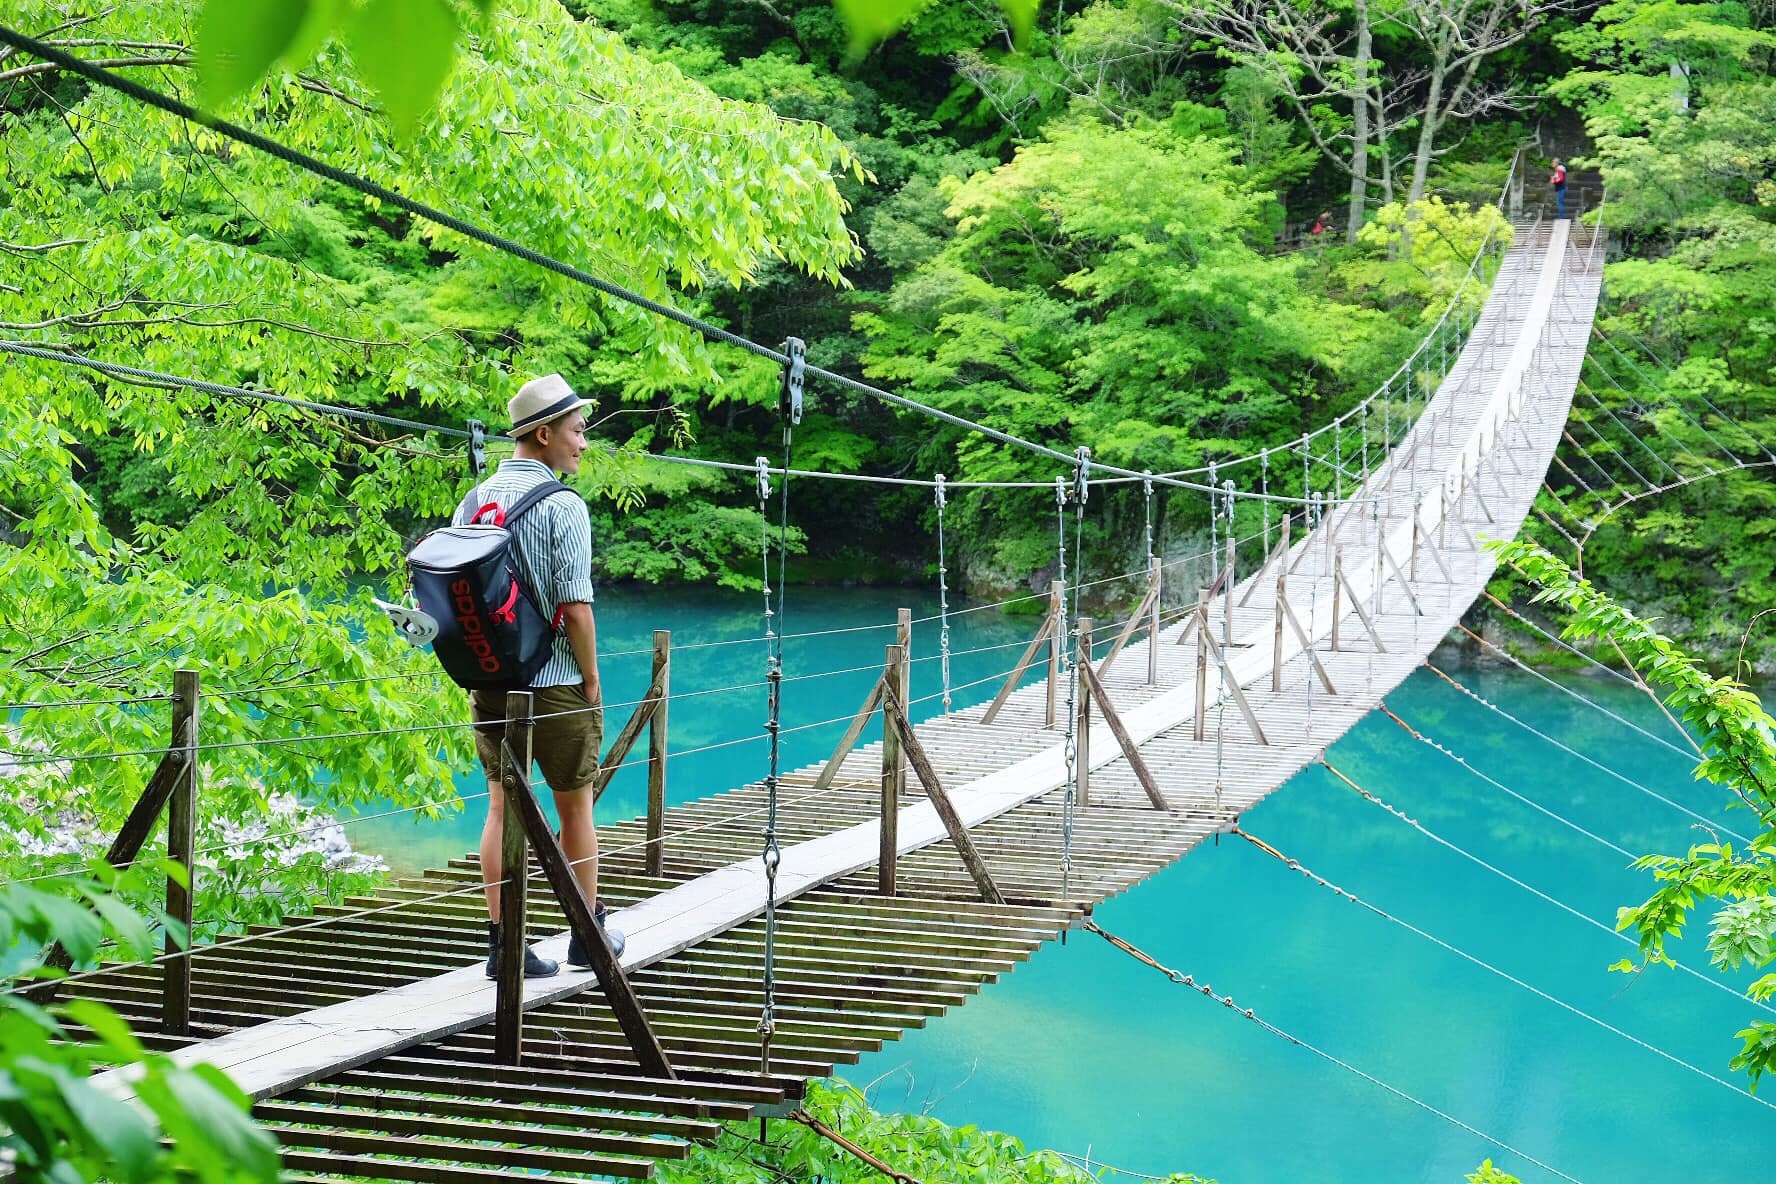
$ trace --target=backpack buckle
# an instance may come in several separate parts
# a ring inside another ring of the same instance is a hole
[[[415,607],[391,603],[378,599],[373,599],[373,603],[383,610],[403,639],[416,648],[423,648],[431,644],[439,634],[439,624],[434,617]]]

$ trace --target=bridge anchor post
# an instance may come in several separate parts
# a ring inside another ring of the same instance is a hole
[[[645,874],[656,877],[663,874],[664,847],[663,834],[666,793],[669,685],[670,679],[671,632],[657,629],[654,633],[652,681],[659,687],[659,698],[649,720],[648,794],[645,837],[647,842],[644,865]]]
[[[527,920],[528,852],[523,820],[512,778],[513,768],[502,768],[503,812],[501,859],[501,882],[497,889],[500,917],[495,1010],[495,1063],[518,1066],[522,1060],[524,973]],[[532,757],[532,692],[512,692],[506,696],[507,714],[502,760],[523,761],[527,771]]]

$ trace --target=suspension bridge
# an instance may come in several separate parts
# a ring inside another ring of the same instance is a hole
[[[873,686],[827,760],[785,773],[775,767],[782,638],[771,634],[772,764],[765,779],[667,806],[666,708],[696,688],[673,687],[671,638],[657,635],[652,683],[617,736],[604,772],[640,763],[650,774],[647,815],[599,828],[601,892],[629,941],[619,960],[594,940],[595,973],[487,982],[481,869],[470,855],[357,900],[138,964],[110,964],[69,976],[58,992],[108,1002],[175,1061],[219,1066],[250,1094],[294,1178],[479,1183],[498,1177],[643,1177],[736,1118],[794,1115],[803,1086],[958,1005],[1068,930],[1091,925],[1092,908],[1179,860],[1307,766],[1420,666],[1483,592],[1495,566],[1482,540],[1513,537],[1533,512],[1576,545],[1625,500],[1766,461],[1720,446],[1727,461],[1704,473],[1680,472],[1626,428],[1585,379],[1604,256],[1603,229],[1537,217],[1487,239],[1442,319],[1377,395],[1291,447],[1184,473],[1135,473],[989,431],[1069,466],[1055,487],[1061,578],[1015,664],[978,688],[950,686],[947,607],[943,659],[942,713],[915,725],[909,707],[910,620],[904,610]],[[1068,572],[1068,540],[1095,488],[1137,481],[1207,497],[1215,530],[1204,553],[1167,561],[1153,551],[1141,573]],[[572,932],[590,933],[590,913],[520,771],[512,774],[503,879],[513,931],[560,959]],[[129,863],[170,802],[171,855],[191,865],[202,695],[194,679],[175,689],[173,740],[111,857]],[[671,313],[706,335],[784,365],[786,403],[807,379],[830,380],[972,429],[976,426]],[[10,355],[255,399],[293,400],[3,340]],[[1138,608],[1115,622],[1081,617],[1078,589],[1122,576],[1140,586]],[[761,512],[807,473],[785,464],[719,465],[757,476]],[[447,226],[455,220],[283,149],[278,155]],[[65,66],[192,119],[191,110],[98,70]],[[1301,497],[1270,492],[1271,465],[1305,465]],[[1584,494],[1537,507],[1555,467]],[[551,259],[541,264],[647,307],[661,308]],[[194,896],[173,886],[168,911],[190,922]],[[518,249],[476,226],[453,227],[496,249]],[[127,1066],[102,1078],[119,1095],[131,1089]],[[270,143],[209,121],[254,148]]]

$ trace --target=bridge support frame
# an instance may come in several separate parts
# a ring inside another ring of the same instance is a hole
[[[606,1000],[644,1073],[675,1080],[677,1076],[616,956],[612,951],[559,841],[543,813],[530,782],[530,770],[511,748],[508,737],[502,744],[505,774],[502,779],[509,806],[514,806],[544,874],[574,933],[588,956]],[[502,907],[502,937],[511,929],[523,931],[522,917],[512,918]]]
[[[198,757],[201,684],[197,670],[176,670],[174,677],[171,733],[168,747],[106,853],[106,862],[119,870],[132,866],[164,810],[168,816],[168,856],[184,868],[186,884],[169,875],[166,891],[166,913],[185,924],[189,941],[196,887],[195,862],[195,820],[200,771]],[[189,1034],[191,967],[190,957],[170,957],[162,963],[162,1031],[176,1035]],[[53,944],[44,959],[44,966],[64,971],[72,965],[72,957],[59,941]],[[24,994],[42,1005],[57,995],[58,983],[54,980],[29,988]],[[164,950],[169,954],[178,954],[180,946],[169,933]]]

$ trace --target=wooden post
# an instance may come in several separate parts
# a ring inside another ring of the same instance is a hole
[[[901,759],[900,733],[893,725],[887,704],[892,696],[898,696],[905,671],[906,650],[900,645],[885,646],[885,668],[880,685],[884,716],[883,764],[880,781],[880,840],[878,866],[878,890],[883,895],[892,896],[896,894],[897,868],[897,826],[903,782],[896,776],[897,768],[904,775]]]
[[[678,1076],[653,1030],[620,964],[594,917],[591,903],[586,897],[559,842],[531,788],[528,765],[520,767],[507,744],[506,760],[508,801],[515,799],[526,835],[575,936],[587,954],[606,1001],[630,1045],[644,1074],[672,1079]]]
[[[1058,619],[1052,611],[1043,617],[1042,624],[980,719],[982,725],[991,723],[1017,686],[1019,680],[1031,664],[1045,641],[1049,643],[1050,652],[1048,681],[1049,693],[1048,716],[1045,726],[1052,726],[1054,689],[1056,679],[1054,650],[1052,634]]]
[[[1283,667],[1282,650],[1284,627],[1284,609],[1287,572],[1279,570],[1276,581],[1274,609],[1273,662],[1271,691],[1279,693],[1282,689],[1282,673]]]
[[[500,929],[497,957],[495,1015],[495,1059],[498,1064],[517,1065],[522,1059],[524,974],[527,920],[528,854],[523,822],[514,782],[515,768],[502,768],[503,814],[501,857],[501,881],[498,889]],[[532,758],[533,694],[525,690],[506,694],[506,720],[502,759],[522,763],[523,776],[527,781]]]
[[[975,882],[983,900],[993,904],[1004,904],[1005,900],[918,740],[892,681],[885,680],[884,710],[887,727],[897,732],[914,770],[930,801],[946,828],[961,860]]]
[[[1081,616],[1078,621],[1077,640],[1074,661],[1079,668],[1076,686],[1077,731],[1075,749],[1075,767],[1076,803],[1081,809],[1090,805],[1090,696],[1086,683],[1093,659],[1092,648],[1092,619]]]
[[[655,704],[649,723],[648,787],[646,831],[647,844],[644,868],[645,875],[657,877],[662,875],[664,850],[663,831],[666,796],[668,725],[668,707],[670,691],[671,632],[657,629],[654,633],[652,683],[659,688],[659,701]]]
[[[1330,649],[1337,653],[1341,648],[1340,620],[1343,614],[1342,596],[1343,584],[1342,545],[1334,547],[1333,556],[1333,577],[1330,634]]]
[[[1149,636],[1147,685],[1154,686],[1158,685],[1158,662],[1163,566],[1157,556],[1150,557],[1149,578]]]
[[[1230,513],[1225,550],[1223,590],[1224,618],[1223,643],[1230,648],[1233,644],[1234,614],[1234,586],[1236,582],[1236,552],[1232,518]]]
[[[1062,580],[1052,580],[1050,587],[1047,631],[1049,642],[1045,728],[1055,727],[1059,667],[1062,648],[1066,642],[1064,635],[1065,605],[1065,589]]]
[[[1106,722],[1136,777],[1154,806],[1168,811],[1171,807],[1159,790],[1156,781],[1123,723],[1100,679],[1088,662],[1079,668],[1089,698],[1095,698]]]
[[[1199,742],[1204,741],[1206,734],[1205,725],[1207,694],[1208,649],[1207,592],[1200,590],[1194,616],[1197,626],[1197,658],[1195,700],[1194,739]]]
[[[168,857],[183,867],[188,882],[183,885],[169,875],[166,893],[166,913],[185,927],[187,950],[193,942],[192,929],[196,883],[195,839],[196,801],[200,783],[197,753],[200,707],[200,677],[195,670],[177,670],[174,679],[174,737],[183,735],[182,754],[183,767],[173,785],[168,812]],[[192,960],[188,953],[179,957],[181,946],[169,930],[165,940],[165,951],[170,956],[163,966],[162,999],[162,1028],[167,1034],[184,1035],[190,1030]]]
[[[1238,603],[1242,607],[1247,604],[1263,577],[1273,563],[1285,561],[1291,546],[1292,512],[1283,514],[1278,542],[1267,556],[1259,570],[1248,584],[1245,592],[1241,594]]]
[[[131,866],[157,824],[179,780],[184,777],[196,741],[191,732],[197,718],[185,719],[175,705],[169,746],[107,851],[104,859],[115,868],[122,869]],[[43,966],[65,970],[72,965],[72,957],[62,943],[57,940],[43,958]],[[27,989],[25,993],[36,1003],[45,1004],[57,995],[60,980],[50,979]]]

